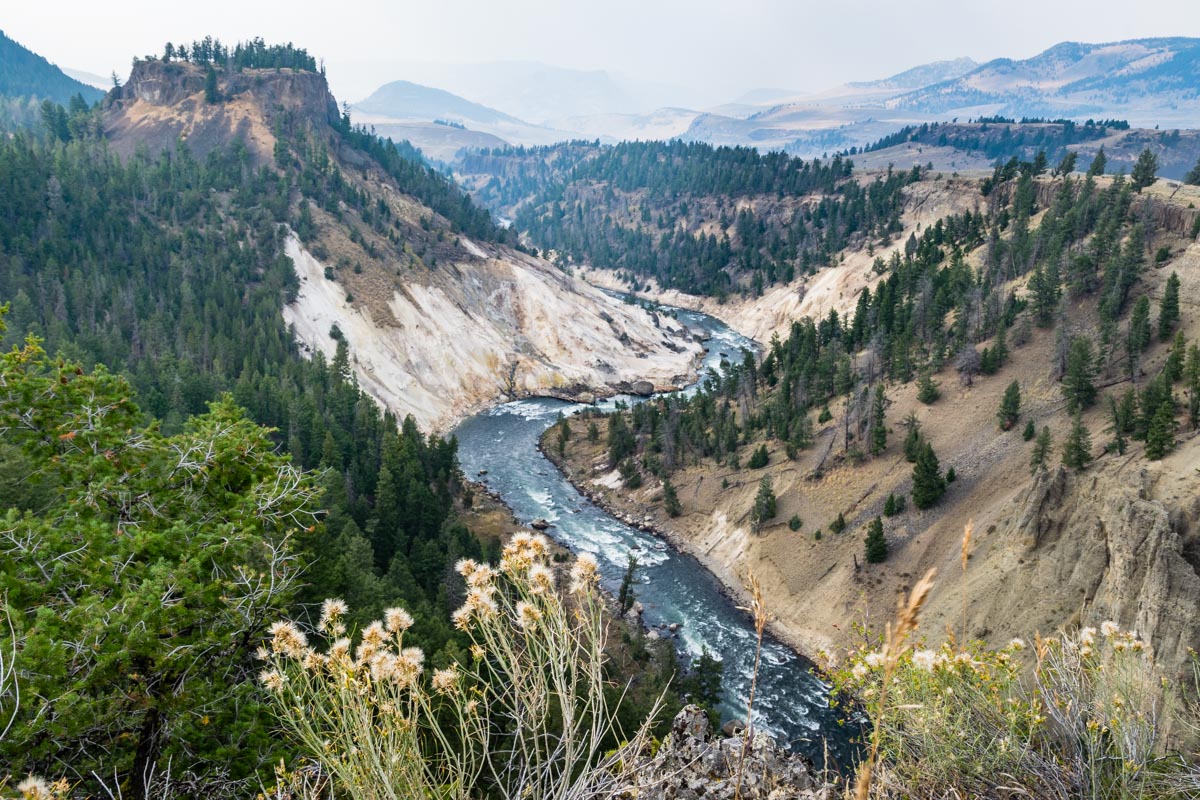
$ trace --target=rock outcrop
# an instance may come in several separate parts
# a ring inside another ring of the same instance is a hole
[[[1114,464],[1073,476],[1061,468],[1042,474],[1022,497],[1009,529],[1000,532],[1018,558],[996,589],[998,610],[1013,610],[1035,598],[1075,599],[1080,623],[1094,625],[1110,619],[1136,632],[1150,644],[1156,659],[1169,673],[1183,669],[1200,638],[1200,494],[1196,494],[1194,476],[1180,484],[1176,475],[1157,467],[1128,468],[1129,475]],[[998,626],[1011,613],[988,614]]]
[[[322,74],[299,70],[249,69],[235,72],[219,71],[218,86],[222,101],[209,104],[204,98],[206,73],[199,65],[155,60],[137,60],[126,83],[110,91],[104,101],[106,135],[115,151],[126,157],[141,147],[153,154],[173,147],[181,139],[198,158],[236,138],[241,140],[258,164],[268,163],[273,155],[276,127],[321,131],[339,118],[338,107]]]
[[[674,719],[671,731],[653,756],[637,766],[632,785],[625,787],[623,796],[645,800],[727,800],[739,795],[738,778],[740,772],[740,797],[746,800],[825,800],[834,796],[832,786],[819,779],[812,768],[802,756],[787,753],[763,733],[755,733],[747,744],[745,734],[724,738],[714,735],[708,717],[700,707],[688,704]]]

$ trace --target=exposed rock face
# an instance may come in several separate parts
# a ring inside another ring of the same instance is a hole
[[[346,287],[325,277],[325,266],[291,236],[286,247],[302,284],[296,301],[284,309],[284,317],[310,351],[320,350],[331,359],[337,345],[328,332],[336,323],[349,345],[352,364],[362,387],[400,417],[410,414],[426,429],[444,430],[497,399],[535,395],[594,400],[596,391],[621,392],[635,376],[649,376],[662,386],[686,381],[702,350],[674,319],[655,327],[646,310],[619,301],[535,258],[500,248],[471,245],[481,254],[428,277],[415,278],[393,293],[381,314],[345,301]]]
[[[1200,496],[1170,497],[1170,487],[1155,486],[1170,481],[1169,477],[1142,467],[1123,480],[1109,468],[1073,476],[1061,468],[1042,475],[1026,493],[1009,535],[1023,551],[1022,565],[1011,577],[1012,592],[1028,597],[1077,597],[1083,624],[1095,624],[1110,618],[1149,641],[1157,661],[1169,670],[1182,668],[1189,659],[1188,649],[1200,641],[1200,574],[1196,571],[1199,540]]]
[[[172,147],[181,138],[198,158],[235,137],[241,138],[259,163],[267,163],[273,155],[275,125],[282,124],[293,130],[298,127],[319,130],[337,120],[340,112],[323,75],[305,71],[258,69],[218,73],[218,86],[223,101],[209,105],[204,98],[206,70],[194,64],[153,60],[136,62],[127,82],[105,97],[106,133],[116,152],[128,157],[141,145],[153,153]]]
[[[734,797],[738,786],[739,760],[742,760],[740,797],[750,800],[824,800],[833,796],[831,787],[819,780],[803,757],[787,753],[775,745],[770,738],[760,733],[755,734],[748,747],[742,735],[722,739],[714,736],[707,716],[699,706],[689,705],[680,711],[673,722],[672,730],[653,757],[637,767],[633,785],[626,787],[624,795],[642,800],[691,800],[698,798],[721,800]]]

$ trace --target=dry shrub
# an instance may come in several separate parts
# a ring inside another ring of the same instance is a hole
[[[322,650],[309,645],[307,636],[289,622],[275,624],[267,658],[273,663],[261,675],[285,727],[333,779],[340,793],[359,800],[451,800],[487,794],[512,800],[572,800],[615,795],[636,752],[648,745],[650,718],[626,739],[606,698],[605,655],[606,621],[595,561],[584,555],[574,564],[567,593],[558,591],[545,537],[519,533],[505,549],[498,569],[466,560],[457,565],[468,586],[466,602],[454,615],[454,623],[472,638],[471,662],[426,674],[421,651],[405,646],[403,636],[413,619],[397,608],[364,630],[357,645],[350,640],[341,621],[347,611],[340,601],[326,601],[317,634],[327,642]],[[607,754],[603,745],[614,738],[627,744]]]

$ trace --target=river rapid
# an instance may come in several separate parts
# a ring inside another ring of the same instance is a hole
[[[639,560],[636,596],[643,605],[645,626],[673,639],[677,652],[688,660],[698,657],[705,648],[723,663],[723,698],[720,710],[725,719],[744,719],[754,661],[756,636],[751,618],[731,601],[715,577],[692,556],[674,550],[662,539],[622,523],[582,495],[538,449],[539,438],[561,413],[569,416],[591,406],[547,398],[522,400],[497,405],[464,421],[455,431],[461,468],[468,477],[481,482],[502,498],[523,524],[542,518],[553,525],[546,533],[573,551],[593,554],[599,562],[604,589],[616,594],[631,554]],[[764,642],[754,706],[754,724],[782,743],[822,764],[827,750],[831,762],[845,767],[853,757],[849,731],[858,728],[829,706],[829,687],[812,672],[812,663],[769,635]],[[740,362],[743,349],[755,349],[755,344],[711,316],[675,308],[671,311],[694,332],[710,337],[701,376],[710,368],[718,369],[723,358]],[[640,399],[620,396],[601,403],[599,408],[612,410],[617,399],[632,404]],[[681,391],[695,392],[698,383]],[[670,634],[668,627],[678,624],[678,630]]]

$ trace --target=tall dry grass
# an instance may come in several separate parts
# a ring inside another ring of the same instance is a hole
[[[325,646],[314,648],[296,626],[283,622],[275,625],[268,657],[272,663],[262,676],[285,728],[333,778],[338,793],[360,800],[459,800],[483,794],[508,800],[580,800],[613,796],[627,780],[633,757],[649,744],[649,727],[659,708],[635,731],[620,731],[605,675],[606,614],[594,559],[582,555],[571,569],[569,587],[560,592],[545,537],[521,534],[511,539],[497,568],[465,559],[457,565],[467,584],[466,602],[452,617],[472,641],[470,662],[427,674],[420,651],[405,646],[403,636],[413,619],[397,608],[366,628],[355,646],[343,626],[344,604],[327,600],[318,632]],[[615,751],[605,752],[606,743],[615,739],[626,743]]]
[[[917,584],[881,640],[859,647],[832,676],[836,690],[858,699],[873,724],[871,746],[860,768],[852,796],[857,800],[872,798],[1035,798],[1111,800],[1200,797],[1200,772],[1194,765],[1194,747],[1167,737],[1171,719],[1191,726],[1200,734],[1200,708],[1181,706],[1156,669],[1151,654],[1136,633],[1109,622],[1051,638],[1036,637],[1031,663],[1023,640],[1016,639],[1000,649],[967,642],[964,595],[963,634],[935,649],[924,649],[914,638],[922,605],[932,586],[932,573]],[[971,535],[968,524],[961,549],[964,587]]]

